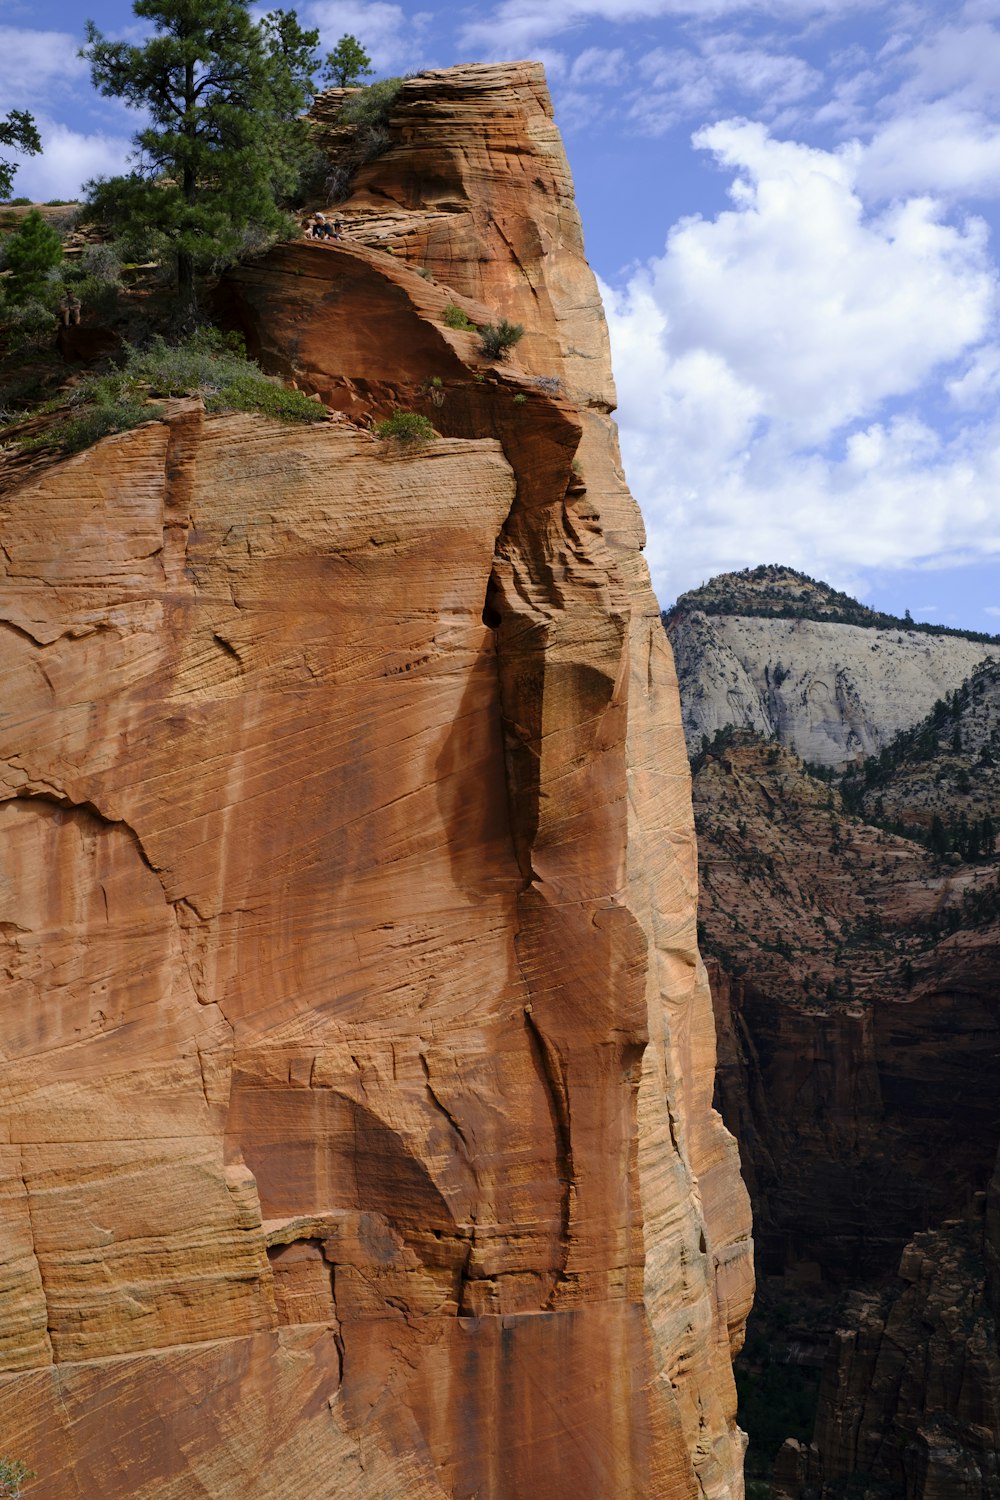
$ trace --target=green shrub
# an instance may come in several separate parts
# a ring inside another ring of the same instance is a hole
[[[20,1460],[12,1460],[0,1457],[0,1500],[18,1500],[22,1493],[22,1487],[26,1481],[35,1477],[35,1471],[29,1470],[24,1462]]]
[[[397,410],[389,417],[377,423],[375,427],[376,435],[382,440],[391,439],[407,445],[432,440],[438,436],[428,418],[422,414]]]
[[[58,265],[63,256],[60,234],[46,222],[38,211],[33,209],[3,244],[5,267],[10,271],[8,296],[15,301],[38,299],[43,295],[49,280],[48,273]]]
[[[492,360],[505,360],[510,351],[522,338],[525,330],[522,325],[514,324],[502,318],[497,324],[483,324],[479,329],[480,341],[480,352]]]
[[[467,316],[464,311],[455,304],[450,302],[446,306],[443,313],[443,320],[449,328],[462,331],[475,331],[476,326]]]
[[[43,348],[52,343],[56,324],[55,313],[44,302],[36,298],[30,298],[23,301],[11,303],[0,303],[0,318],[5,345],[10,353],[20,353]]]
[[[104,436],[128,430],[146,421],[157,420],[163,413],[164,408],[133,400],[123,400],[118,402],[96,404],[62,425],[58,431],[59,446],[69,453],[74,453],[91,446]]]
[[[394,105],[405,78],[400,76],[378,80],[348,97],[339,112],[339,122],[354,124],[356,131],[348,165],[352,170],[378,157],[388,148],[391,139],[388,128],[388,122]]]
[[[513,403],[516,405],[522,405],[526,403],[527,397],[525,393],[520,392],[513,395]]]
[[[363,128],[382,128],[387,124],[397,97],[405,80],[402,75],[378,80],[350,95],[340,109],[339,121],[358,125]]]
[[[200,328],[179,344],[168,345],[159,337],[146,349],[128,348],[124,369],[80,384],[72,399],[112,402],[137,398],[141,393],[171,397],[200,394],[208,411],[254,411],[286,421],[314,422],[326,415],[323,407],[301,392],[283,386],[246,356],[241,338],[233,335],[226,336],[213,328]]]
[[[252,411],[282,421],[315,422],[325,417],[325,408],[300,391],[288,388],[265,374],[243,351],[242,339],[223,335],[216,329],[202,328],[178,345],[169,346],[159,337],[145,350],[127,346],[124,366],[107,374],[85,378],[73,390],[59,420],[42,433],[22,440],[21,446],[29,450],[57,448],[77,452],[111,433],[123,431],[163,415],[163,408],[149,403],[149,396],[171,397],[200,394],[208,411]]]

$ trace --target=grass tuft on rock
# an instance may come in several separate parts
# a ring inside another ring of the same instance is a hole
[[[382,420],[375,425],[375,433],[380,440],[392,440],[404,444],[415,444],[434,440],[438,435],[428,418],[423,414],[398,410],[389,417]]]

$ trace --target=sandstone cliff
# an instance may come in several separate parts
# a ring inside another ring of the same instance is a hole
[[[925,716],[946,692],[958,686],[990,652],[1000,656],[1000,647],[990,641],[878,623],[886,619],[852,600],[787,569],[761,568],[746,574],[724,575],[679,598],[666,621],[677,664],[686,737],[692,755],[703,740],[729,725],[775,739],[815,765],[840,767],[874,753]]]
[[[750,1297],[749,1218],[733,1144],[711,1107],[715,1032],[695,935],[696,857],[676,682],[641,555],[642,524],[619,471],[605,328],[540,67],[521,64],[430,73],[405,83],[389,126],[390,149],[361,172],[344,210],[352,235],[340,245],[288,244],[230,277],[220,305],[266,363],[343,414],[295,432],[255,416],[207,416],[196,401],[60,464],[22,474],[2,500],[3,776],[4,1101],[0,1140],[0,1445],[38,1469],[37,1500],[261,1497],[738,1500],[743,1486],[731,1367]],[[443,316],[448,304],[527,325],[516,366],[494,367]],[[364,425],[396,407],[426,410],[442,437],[413,450],[377,441]]]

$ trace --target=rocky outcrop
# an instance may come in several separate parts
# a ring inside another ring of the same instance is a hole
[[[618,470],[605,330],[540,69],[518,64],[424,75],[403,85],[386,155],[359,175],[344,243],[287,245],[230,278],[223,306],[263,359],[341,414],[297,430],[251,416],[206,416],[196,401],[56,466],[22,475],[3,501],[3,911],[5,970],[0,1446],[39,1470],[38,1500],[72,1497],[404,1497],[740,1497],[742,1453],[730,1364],[750,1298],[749,1219],[732,1142],[711,1106],[715,1045],[708,989],[695,942],[696,860],[675,677],[641,556],[642,525]],[[495,368],[443,316],[450,301],[526,323],[518,366]],[[399,406],[427,411],[442,437],[412,448],[376,439],[364,424]]]
[[[881,618],[839,594],[832,605],[823,586],[805,587],[801,577],[788,570],[760,570],[775,575],[765,592],[750,589],[744,575],[723,575],[680,599],[667,617],[667,628],[676,658],[687,741],[692,755],[721,729],[731,726],[777,740],[805,760],[826,767],[840,767],[876,753],[900,732],[916,724],[990,654],[1000,655],[1000,647],[987,641],[908,628],[904,622],[888,627],[870,623]]]

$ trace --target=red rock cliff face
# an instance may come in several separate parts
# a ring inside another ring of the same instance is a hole
[[[425,75],[403,86],[388,153],[358,179],[349,243],[287,246],[230,278],[225,305],[265,360],[355,419],[422,404],[444,437],[412,452],[381,443],[345,418],[298,430],[179,402],[167,417],[20,482],[4,501],[3,903],[5,1096],[0,1151],[0,1445],[39,1469],[38,1497],[297,1496],[393,1500],[742,1496],[731,1367],[750,1293],[748,1210],[731,1141],[711,1107],[715,1033],[695,938],[696,869],[687,770],[672,664],[640,553],[642,526],[618,468],[605,330],[540,69],[519,64]],[[452,301],[527,325],[518,365],[494,369],[442,317]]]

